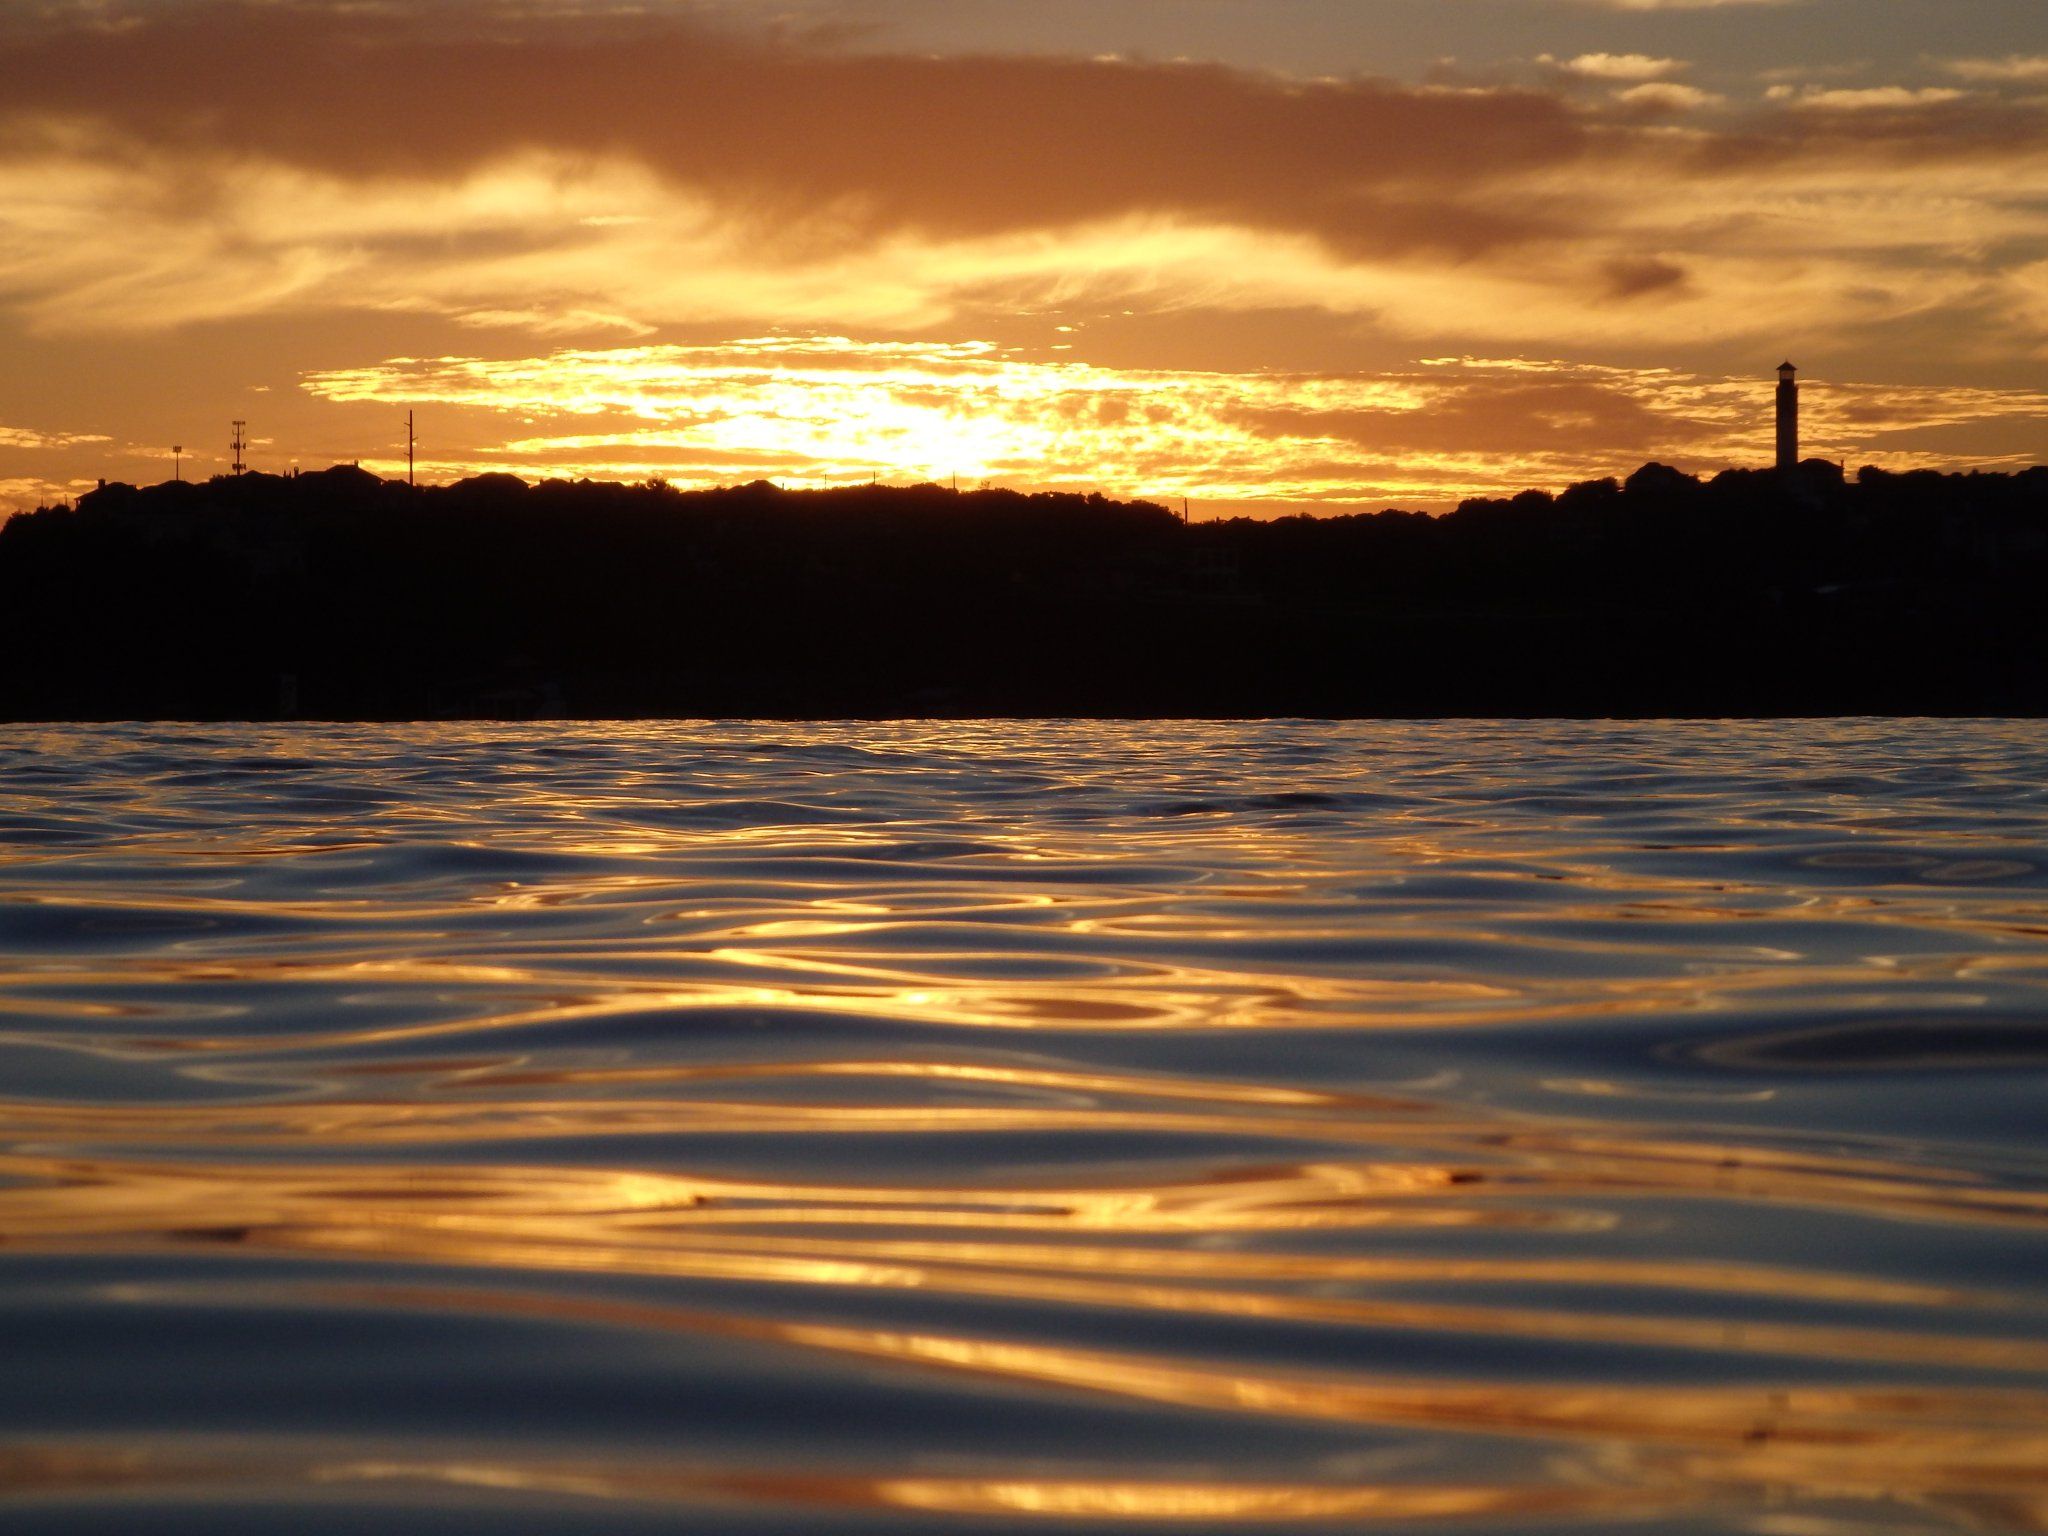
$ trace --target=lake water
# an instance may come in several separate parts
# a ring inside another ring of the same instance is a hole
[[[9,1532],[1217,1531],[1265,1529],[1829,1533],[2048,1530],[2048,726],[2035,723],[1281,724],[552,725],[4,728],[0,772],[0,1523]]]

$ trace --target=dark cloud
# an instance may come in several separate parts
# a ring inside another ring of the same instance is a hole
[[[1716,133],[1696,136],[1685,151],[1673,157],[1672,170],[1680,174],[1727,175],[1793,163],[1931,165],[2038,155],[2048,140],[2048,113],[2039,102],[2011,102],[1987,96],[1967,96],[1957,100],[1893,106],[1823,107],[1795,100],[1755,112]]]
[[[634,157],[669,179],[785,227],[798,222],[856,237],[882,229],[981,235],[1153,211],[1310,234],[1348,252],[1437,251],[1464,257],[1571,228],[1572,210],[1491,196],[1506,180],[1586,155],[1593,136],[1564,103],[1539,92],[1421,90],[1373,80],[1303,82],[1216,66],[1028,57],[891,57],[851,53],[662,16],[572,15],[472,1],[425,9],[201,0],[197,3],[18,14],[0,22],[0,121],[55,116],[99,122],[145,144],[272,158],[336,174],[441,177],[520,149]]]
[[[1647,122],[1633,108],[1500,83],[1409,86],[1376,79],[1303,79],[1207,64],[1032,56],[910,56],[840,48],[829,35],[715,26],[685,0],[635,7],[597,0],[108,0],[0,0],[0,149],[30,185],[83,189],[43,218],[37,192],[15,202],[12,249],[0,249],[0,296],[42,324],[147,326],[263,306],[405,307],[561,333],[738,315],[839,325],[929,323],[958,310],[1000,317],[1073,303],[1112,246],[1129,255],[1088,302],[1202,313],[1201,347],[1214,346],[1224,308],[1325,307],[1391,332],[1571,338],[1642,333],[1663,347],[1799,325],[1837,338],[1875,318],[1892,333],[1904,312],[1978,301],[2034,335],[2037,305],[2000,272],[2038,259],[2039,239],[2012,210],[2037,191],[2048,109],[1973,97],[1899,105],[1884,90],[1693,113],[1682,127]],[[1905,167],[1933,213],[1883,251],[1829,208],[1893,206]],[[1163,220],[1317,240],[1340,261],[1200,229],[1176,249]],[[525,151],[549,157],[437,202],[426,193]],[[164,230],[195,236],[184,268],[122,258],[123,246],[165,246]],[[100,222],[104,205],[132,211],[96,242],[66,242],[55,214]],[[1098,238],[1077,226],[1157,215],[1159,238]],[[1833,261],[1836,271],[1765,270],[1780,249]],[[641,175],[589,175],[619,160],[646,167],[681,195],[671,199]],[[949,250],[948,241],[1030,234],[995,253]],[[341,179],[340,189],[267,173],[278,164]],[[1985,280],[1958,284],[1958,252]],[[54,149],[57,179],[30,162]],[[1915,253],[1945,240],[1938,268]],[[271,200],[232,206],[254,184]]]
[[[1629,300],[1653,294],[1672,292],[1685,286],[1688,275],[1683,267],[1659,258],[1617,258],[1603,266],[1607,296],[1620,300]]]

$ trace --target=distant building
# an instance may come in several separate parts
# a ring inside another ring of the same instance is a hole
[[[1778,367],[1779,382],[1776,394],[1776,468],[1782,472],[1792,471],[1799,465],[1800,459],[1798,386],[1795,366],[1788,361]]]

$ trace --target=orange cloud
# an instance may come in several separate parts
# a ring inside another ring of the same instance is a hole
[[[718,482],[762,476],[801,486],[861,479],[987,479],[1036,488],[1073,485],[1235,504],[1339,510],[1397,500],[1443,504],[1467,494],[1552,486],[1655,458],[1702,470],[1771,458],[1769,382],[1525,360],[1443,359],[1390,376],[1128,370],[1029,358],[982,341],[908,344],[805,337],[551,353],[522,359],[440,358],[310,374],[304,387],[322,400],[472,413],[478,450],[443,467]],[[1813,451],[1861,464],[1955,467],[1960,456],[1889,445],[1922,429],[2011,420],[2048,422],[2048,394],[1844,384],[1810,387],[1808,417]],[[511,435],[490,432],[489,417],[533,424]]]
[[[1788,85],[1772,86],[1768,94],[1769,99],[1782,102],[1790,108],[1808,111],[1889,111],[1944,105],[1962,100],[1967,92],[1946,87],[1910,88],[1896,85],[1860,88],[1830,88],[1810,86],[1797,90]]]
[[[766,467],[791,477],[980,473],[1288,504],[1440,496],[1578,479],[1637,453],[1703,466],[1755,459],[1748,378],[1732,381],[1728,417],[1647,373],[1546,365],[1541,389],[1509,390],[1503,369],[1366,371],[1419,352],[1673,362],[1705,381],[1785,353],[1869,376],[1949,382],[2048,355],[2048,108],[1978,88],[1805,89],[1744,109],[1677,82],[1677,58],[1584,52],[1540,88],[1300,78],[1218,65],[1043,57],[895,56],[707,25],[699,10],[454,0],[429,8],[320,0],[115,0],[6,8],[0,34],[0,334],[45,356],[254,321],[297,326],[287,367],[444,349],[494,371],[463,383],[454,363],[323,370],[298,408],[391,395],[447,404],[474,428],[444,470],[513,462],[711,478]],[[1843,430],[1842,455],[1995,463],[2041,443],[2025,416],[1977,399],[1945,426],[1926,424],[1942,391],[1899,407],[1912,426]],[[770,331],[886,339],[890,349],[716,360],[663,344]],[[573,405],[631,359],[659,409]],[[1033,341],[1037,351],[922,356],[962,335]],[[10,398],[10,419],[143,436],[115,416],[32,416]],[[811,403],[706,370],[779,368]],[[91,472],[88,454],[0,441],[0,450]],[[513,431],[501,402],[525,390],[536,421]],[[1232,371],[1270,355],[1322,373]],[[303,443],[357,442],[298,421]],[[494,354],[563,347],[524,364]]]
[[[1942,66],[1948,73],[1973,82],[2031,84],[2048,83],[2048,55],[2027,55],[2012,54],[1999,58],[1957,58],[1943,61]]]
[[[17,17],[0,27],[0,73],[11,82],[0,115],[12,120],[87,119],[138,142],[204,155],[259,156],[312,171],[360,178],[455,177],[525,151],[635,161],[760,223],[815,245],[868,239],[888,229],[951,237],[989,235],[1158,210],[1311,235],[1347,250],[1471,253],[1545,232],[1544,214],[1519,202],[1488,205],[1466,197],[1525,168],[1571,161],[1589,148],[1589,131],[1561,102],[1537,92],[1450,93],[1369,80],[1301,81],[1207,65],[1027,57],[931,58],[841,54],[740,37],[669,15],[567,16],[455,4],[420,13],[365,7],[209,1],[173,7],[130,5]]]
[[[1646,80],[1592,106],[1536,90],[1407,87],[1380,80],[1303,80],[1215,66],[1107,60],[861,56],[720,31],[661,12],[559,14],[456,3],[427,10],[207,1],[15,12],[0,23],[0,300],[39,327],[119,330],[334,308],[407,311],[556,336],[649,336],[674,323],[926,329],[1081,302],[1177,311],[1324,308],[1392,333],[1469,344],[1678,346],[1703,340],[1848,334],[1932,309],[1993,311],[2023,348],[2048,349],[2013,272],[2047,251],[2048,113],[2021,103],[1913,92],[1812,92],[1710,129],[1665,121],[1714,102],[1669,80]],[[1617,80],[1678,67],[1649,55],[1584,54],[1574,63]]]
[[[52,433],[23,428],[0,425],[0,449],[20,449],[41,450],[73,447],[81,444],[102,443],[111,440],[102,434],[74,433]]]
[[[1567,72],[1595,79],[1627,83],[1663,80],[1674,74],[1684,72],[1689,66],[1686,61],[1633,53],[1622,54],[1597,52],[1578,55],[1568,60],[1558,61],[1546,55],[1538,62],[1553,63]]]

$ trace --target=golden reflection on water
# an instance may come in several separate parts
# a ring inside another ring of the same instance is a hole
[[[2040,1223],[2048,1214],[2048,1191],[1992,1184],[1984,1175],[1924,1162],[1626,1131],[1618,1122],[1469,1118],[1419,1099],[1380,1095],[1316,1094],[1186,1080],[1159,1086],[1150,1077],[1051,1073],[960,1064],[899,1061],[753,1064],[633,1070],[637,1078],[682,1083],[864,1077],[1090,1089],[1090,1097],[1213,1102],[1213,1110],[743,1100],[702,1098],[405,1100],[321,1099],[254,1104],[90,1105],[0,1101],[8,1126],[21,1136],[80,1143],[136,1141],[166,1148],[302,1146],[309,1138],[360,1148],[510,1140],[542,1146],[552,1139],[633,1135],[904,1135],[1146,1133],[1188,1135],[1231,1146],[1246,1139],[1399,1149],[1401,1155],[1365,1161],[1340,1156],[1301,1165],[1273,1165],[1189,1186],[1057,1191],[1030,1201],[1071,1225],[1317,1226],[1383,1218],[1375,1202],[1452,1199],[1459,1206],[1504,1197],[1692,1197],[1936,1217],[1945,1221]],[[928,1198],[915,1192],[865,1191],[848,1203],[893,1205]],[[680,1181],[681,1197],[702,1201],[705,1183]],[[965,1190],[939,1203],[983,1203]],[[266,1162],[251,1169],[258,1181],[277,1169]]]
[[[1946,1220],[2041,1221],[2043,1198],[1981,1189],[1870,1160],[1752,1155],[1739,1188],[1725,1177],[1734,1149],[1524,1134],[1546,1150],[1537,1170],[1479,1176],[1457,1167],[1416,1163],[1270,1165],[1195,1184],[1025,1188],[827,1186],[560,1168],[463,1165],[214,1164],[71,1154],[0,1159],[0,1227],[16,1247],[73,1250],[90,1243],[181,1240],[395,1261],[801,1285],[877,1287],[941,1294],[1335,1325],[1938,1365],[2001,1371],[2048,1370],[2048,1344],[2026,1334],[1970,1335],[1297,1293],[1273,1286],[1466,1286],[1485,1282],[1669,1289],[1926,1307],[1966,1302],[2003,1310],[2020,1304],[1979,1288],[1884,1285],[1839,1275],[1622,1261],[1476,1263],[1102,1247],[1101,1238],[1443,1225],[1504,1226],[1571,1218],[1499,1198],[1694,1195],[1862,1206],[1891,1215],[1940,1211]],[[203,1144],[293,1142],[312,1136],[352,1146],[434,1139],[407,1116],[350,1118],[347,1105],[222,1109],[228,1131],[194,1138],[188,1110],[175,1128]],[[174,1140],[152,1111],[100,1109],[13,1116],[20,1131],[69,1141]],[[1074,1244],[774,1237],[775,1227],[862,1227],[1062,1233]],[[461,1134],[539,1140],[524,1125],[546,1110],[464,1118]],[[631,1131],[633,1104],[579,1105],[578,1125]],[[844,1106],[817,1112],[857,1132],[867,1124]],[[1169,1124],[1213,1134],[1209,1121],[1170,1116]],[[1474,1138],[1498,1149],[1516,1141],[1492,1129]],[[921,1135],[934,1130],[930,1110],[908,1127]],[[236,1134],[234,1121],[256,1117],[255,1135]],[[1557,1153],[1591,1148],[1575,1167]]]
[[[1105,1447],[1099,1464],[1066,1468],[1031,1455],[958,1466],[907,1447],[812,1465],[537,1444],[519,1451],[444,1426],[421,1444],[254,1425],[238,1440],[166,1432],[0,1437],[0,1494],[418,1485],[508,1494],[714,1506],[721,1501],[1033,1525],[1676,1519],[1728,1506],[1742,1530],[1867,1500],[1947,1528],[2048,1532],[2048,1300],[2013,1255],[2048,1236],[2040,1148],[2011,1130],[2009,1083],[2048,1059],[2048,904],[2029,882],[2048,821],[2026,797],[1958,828],[1956,806],[1908,785],[1881,816],[1849,793],[1785,788],[1781,738],[1716,767],[1644,729],[1620,747],[1532,726],[1448,753],[1418,727],[849,728],[802,738],[789,754],[708,751],[688,732],[547,732],[518,750],[613,753],[559,788],[535,755],[497,769],[491,734],[352,761],[352,736],[279,739],[382,809],[290,809],[286,770],[222,770],[227,788],[137,770],[131,799],[83,841],[0,848],[0,1052],[47,1075],[0,1097],[0,1260],[124,1260],[89,1304],[499,1319],[730,1342],[886,1383],[945,1382],[970,1412],[974,1391],[1207,1415],[1231,1425],[1356,1428],[1364,1460],[1290,1474],[1218,1461],[1199,1477]],[[1840,1092],[1842,1081],[1969,1068],[1923,1101],[2004,1090],[2007,1116],[1896,1129]],[[73,830],[88,819],[54,790],[0,801]],[[1604,770],[1632,787],[1661,752],[1669,791],[1584,787]],[[1291,756],[1246,766],[1275,734]]]
[[[1243,1368],[1224,1370],[1149,1356],[924,1333],[832,1326],[546,1294],[417,1287],[344,1285],[319,1288],[335,1304],[533,1317],[628,1329],[713,1334],[934,1371],[1216,1412],[1483,1435],[1515,1434],[1585,1448],[1599,1488],[1405,1488],[1396,1482],[1363,1489],[1276,1489],[963,1479],[863,1480],[846,1487],[922,1491],[933,1507],[960,1513],[989,1510],[991,1497],[1014,1498],[1018,1513],[1076,1514],[1083,1500],[1099,1515],[1151,1515],[1178,1499],[1187,1518],[1232,1518],[1264,1510],[1270,1519],[1333,1512],[1408,1517],[1707,1504],[1722,1495],[1792,1488],[1849,1498],[1922,1501],[1962,1509],[1996,1496],[2008,1529],[2039,1531],[2048,1508],[2048,1394],[2027,1390],[1739,1388],[1540,1384],[1375,1378],[1357,1373],[1286,1374]],[[582,1492],[632,1495],[631,1479],[609,1481],[599,1473]],[[398,1475],[435,1475],[414,1463]],[[528,1471],[507,1467],[501,1475],[515,1482]]]
[[[1923,1005],[1967,1014],[1982,1005],[1983,989],[2011,983],[2048,986],[2048,963],[2036,952],[1874,958],[1851,965],[1820,964],[1794,953],[1726,955],[1673,975],[1492,979],[1381,976],[1262,968],[1255,958],[1235,959],[1227,968],[1117,953],[1058,985],[974,975],[1010,963],[1004,952],[787,949],[710,944],[549,948],[529,941],[520,960],[379,954],[121,959],[83,967],[57,960],[16,965],[12,992],[0,992],[0,1016],[150,1021],[156,1008],[93,996],[111,985],[168,998],[196,986],[261,999],[282,989],[367,988],[474,1000],[459,1016],[436,1022],[209,1034],[202,1015],[176,1027],[82,1041],[25,1028],[12,1037],[77,1050],[255,1057],[497,1037],[516,1048],[520,1032],[659,1016],[681,1034],[700,1016],[738,1010],[829,1022],[841,1015],[932,1031],[1028,1033],[1069,1023],[1095,1032],[1448,1030],[1649,1021],[1771,1006],[1788,988],[1880,1014],[1893,1005],[1890,987],[1948,985],[1951,993],[1927,992]],[[659,974],[681,966],[703,974],[682,984]],[[1402,934],[1410,944],[1440,938],[1423,929]]]
[[[652,1467],[625,1462],[461,1459],[430,1460],[400,1455],[371,1459],[342,1450],[240,1446],[208,1449],[179,1445],[120,1450],[70,1444],[0,1448],[0,1495],[198,1486],[209,1489],[300,1483],[326,1487],[399,1483],[563,1495],[575,1498],[693,1504],[723,1498],[853,1511],[876,1510],[959,1516],[1009,1515],[1060,1520],[1265,1523],[1342,1518],[1358,1523],[1656,1510],[1675,1501],[1669,1493],[1600,1487],[1388,1485],[1366,1487],[1260,1483],[833,1475],[776,1470]]]

